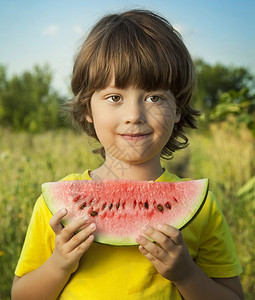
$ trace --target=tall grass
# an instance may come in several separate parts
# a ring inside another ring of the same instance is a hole
[[[0,179],[0,226],[1,230],[0,241],[0,262],[1,266],[0,287],[0,299],[11,299],[9,294],[14,270],[18,259],[33,206],[40,193],[42,183],[48,181],[55,181],[73,172],[83,172],[87,166],[94,168],[100,163],[100,159],[90,155],[91,149],[86,139],[81,135],[77,135],[70,131],[54,131],[38,135],[29,135],[26,133],[14,133],[3,129],[0,133],[0,170],[1,174]]]
[[[221,204],[223,211],[231,230],[243,270],[241,277],[247,300],[255,299],[255,250],[254,246],[255,228],[255,150],[255,140],[250,131],[245,127],[237,127],[234,119],[218,124],[212,125],[208,133],[201,135],[194,134],[191,138],[191,144],[189,150],[190,161],[188,167],[187,174],[193,178],[201,178],[208,177],[210,180],[210,189],[215,193]]]
[[[10,299],[10,292],[13,274],[20,252],[34,203],[40,193],[40,187],[43,182],[58,180],[71,172],[82,172],[88,168],[95,168],[103,162],[101,158],[91,154],[91,148],[85,136],[75,134],[71,131],[54,131],[37,135],[29,135],[25,133],[15,133],[3,128],[0,132],[0,222],[1,233],[0,238],[0,264],[1,268],[0,285],[0,299],[5,300]],[[254,184],[251,178],[255,174],[254,149],[254,139],[245,128],[237,129],[224,123],[210,128],[210,134],[196,134],[191,137],[191,145],[185,150],[176,153],[174,160],[164,164],[171,171],[187,177],[197,178],[210,177],[211,188],[217,196],[221,203],[233,235],[244,271],[242,281],[247,299],[251,300],[255,292],[255,260],[253,240],[254,236]]]

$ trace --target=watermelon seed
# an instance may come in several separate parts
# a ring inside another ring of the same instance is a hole
[[[94,217],[94,216],[98,215],[98,212],[97,211],[93,211],[89,214]]]
[[[164,205],[169,209],[171,209],[171,207],[169,203],[168,202]]]
[[[106,208],[107,204],[105,202],[102,207],[102,211],[103,210]]]
[[[82,210],[86,207],[86,203],[82,204],[79,208],[81,210]]]
[[[145,202],[144,205],[144,206],[147,210],[149,207],[148,202]]]
[[[157,205],[157,209],[161,211],[162,213],[164,209],[163,210],[163,205],[162,207],[159,203],[159,205]]]
[[[120,205],[120,203],[117,203],[116,208],[119,209]]]
[[[137,203],[138,202],[134,201],[133,206],[134,210],[136,207]]]
[[[111,210],[113,206],[113,204],[110,204],[109,206],[109,210]]]
[[[77,202],[81,197],[81,195],[76,196],[73,200],[75,202]]]
[[[173,196],[173,200],[177,203],[178,203],[177,199],[174,197]]]

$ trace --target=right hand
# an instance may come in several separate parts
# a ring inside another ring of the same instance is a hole
[[[91,234],[95,231],[96,227],[94,223],[90,223],[90,219],[88,216],[84,218],[80,219],[74,220],[64,227],[60,224],[61,220],[65,217],[67,213],[67,209],[63,209],[54,214],[50,221],[50,225],[53,230],[56,234],[55,247],[52,258],[58,269],[71,274],[76,271],[79,265],[79,261],[82,256],[88,249],[91,245],[94,240],[94,236]]]

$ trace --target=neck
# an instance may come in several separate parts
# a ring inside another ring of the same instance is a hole
[[[90,175],[93,180],[108,179],[119,179],[142,180],[155,180],[163,173],[163,169],[160,163],[160,157],[156,157],[148,161],[137,164],[132,164],[121,161],[109,159],[106,158],[106,160],[102,166],[92,171]]]

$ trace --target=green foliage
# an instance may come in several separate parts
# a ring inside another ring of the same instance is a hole
[[[182,171],[185,176],[196,179],[200,178],[209,177],[210,188],[216,196],[221,204],[225,216],[229,225],[243,270],[241,275],[241,279],[247,300],[253,300],[255,293],[255,252],[254,248],[255,224],[255,162],[254,158],[255,150],[255,139],[246,126],[240,127],[235,126],[235,124],[228,121],[224,121],[219,123],[214,123],[209,126],[209,129],[201,134],[194,131],[190,139],[190,146],[186,149],[176,153],[176,157],[173,162],[169,161],[169,170],[176,159],[180,160],[179,156],[183,157],[188,157],[188,163],[185,171]]]
[[[52,78],[52,73],[47,65],[43,67],[35,66],[31,72],[26,71],[19,76],[15,75],[10,79],[7,78],[6,71],[2,65],[0,68],[0,118],[1,124],[12,127],[17,130],[25,130],[32,133],[59,127],[63,125],[63,121],[60,120],[59,115],[59,109],[62,98],[51,88]]]
[[[210,65],[205,62],[201,59],[197,59],[194,61],[197,75],[197,88],[195,96],[195,101],[196,105],[206,113],[211,109],[215,107],[220,101],[219,95],[230,90],[234,90],[238,92],[244,88],[247,89],[246,93],[247,95],[254,90],[255,86],[254,76],[250,72],[249,70],[243,67],[239,67],[225,66],[221,64]]]
[[[249,201],[253,199],[254,200],[255,198],[255,176],[252,177],[252,178],[247,181],[249,182],[247,182],[239,189],[237,193],[237,197],[244,199],[244,201]],[[255,202],[254,201],[254,206],[255,206]]]
[[[250,131],[255,135],[255,81],[254,76],[250,73],[248,69],[241,67],[228,67],[220,64],[212,65],[207,64],[202,59],[196,59],[195,63],[197,75],[197,88],[194,101],[196,106],[203,111],[203,113],[201,118],[202,126],[208,129],[211,123],[220,122],[227,120],[232,116],[235,116],[235,122],[240,125],[245,124]]]
[[[219,101],[218,105],[211,110],[209,114],[203,114],[201,119],[204,123],[209,124],[229,120],[231,116],[234,117],[235,122],[235,126],[239,127],[245,124],[246,126],[253,134],[255,137],[255,94],[251,97],[248,93],[248,89],[245,87],[239,91],[233,90],[226,92],[219,92]]]
[[[101,163],[101,159],[91,155],[91,148],[88,144],[87,140],[84,136],[75,134],[70,131],[52,131],[45,133],[32,135],[24,132],[16,132],[0,128],[0,225],[1,230],[0,241],[0,267],[1,271],[0,282],[0,299],[5,300],[10,299],[10,291],[15,269],[32,211],[35,202],[40,193],[42,183],[48,181],[55,181],[73,172],[83,172],[86,167],[96,168]]]

